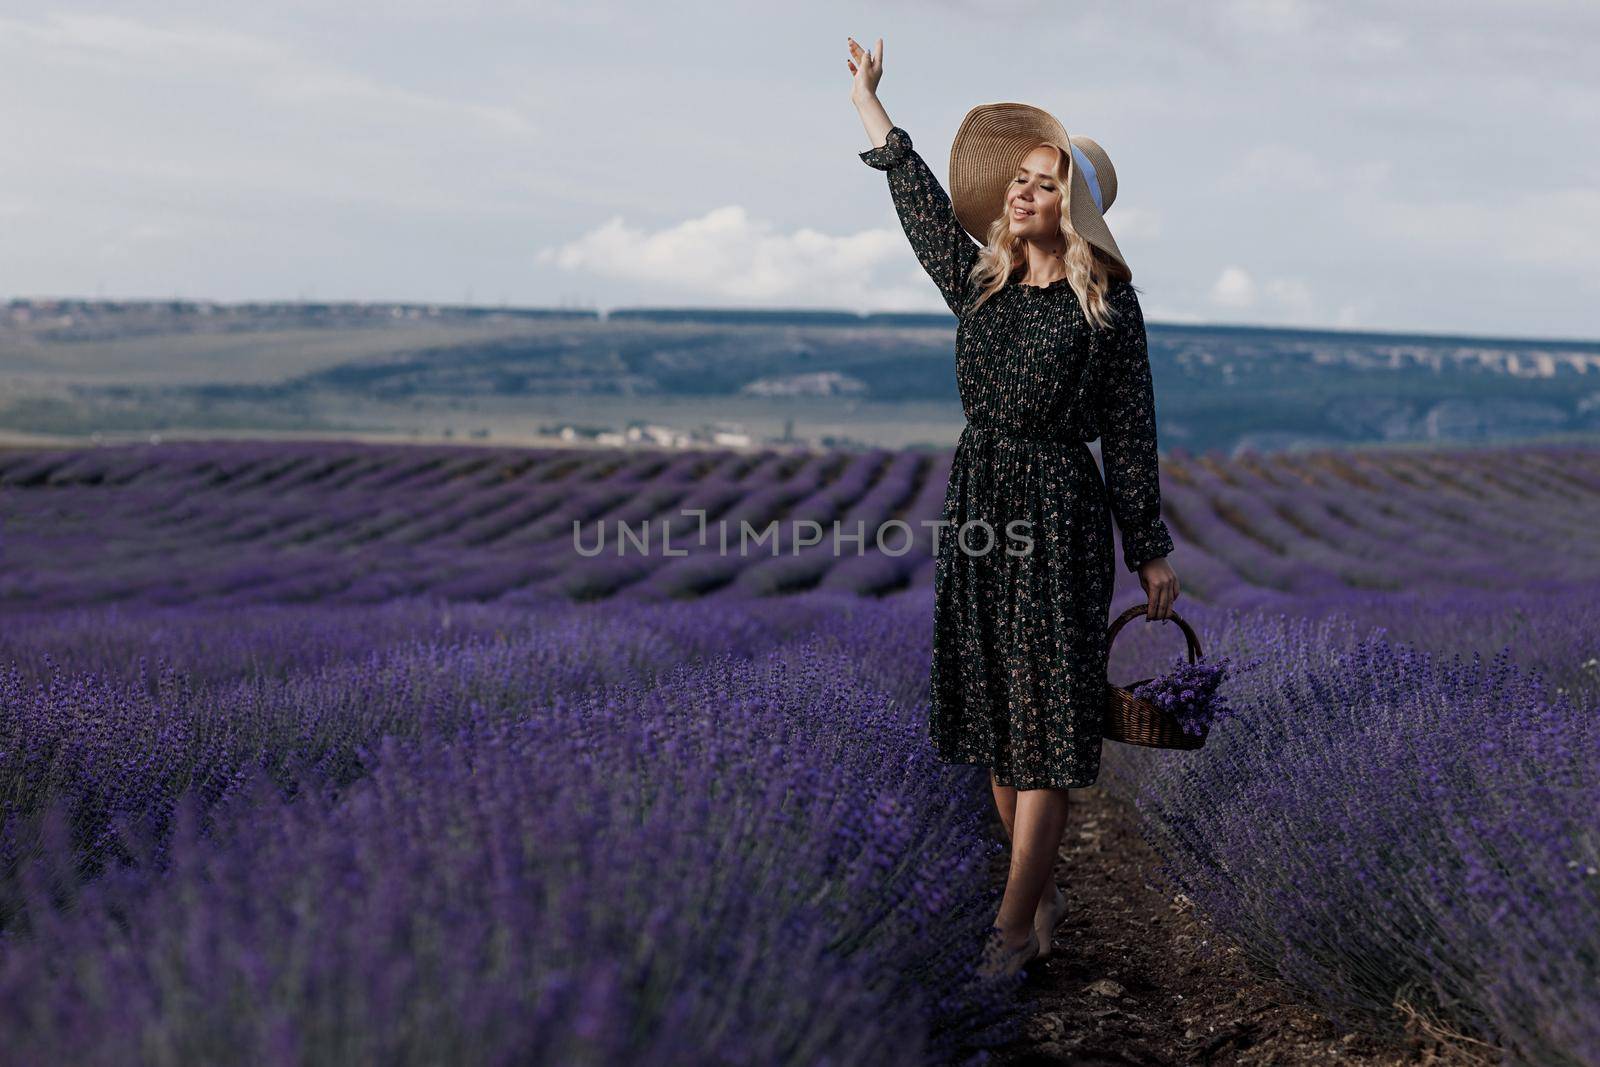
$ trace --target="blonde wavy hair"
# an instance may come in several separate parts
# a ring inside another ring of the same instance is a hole
[[[1095,328],[1108,328],[1116,314],[1104,295],[1115,280],[1131,281],[1131,273],[1121,264],[1078,235],[1070,226],[1063,192],[1059,226],[1066,244],[1064,259],[1067,269],[1067,281],[1075,293],[1088,321]],[[1019,264],[1026,265],[1021,246],[1024,239],[1011,237],[1003,200],[1001,208],[991,224],[969,277],[980,289],[970,310],[975,310],[1004,287]],[[1068,174],[1064,155],[1059,148],[1046,142],[1046,146],[1055,150],[1056,162],[1052,174],[1061,190],[1067,189]]]

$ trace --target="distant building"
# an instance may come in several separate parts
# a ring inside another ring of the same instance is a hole
[[[646,443],[666,447],[686,447],[692,443],[691,436],[668,426],[656,424],[635,424],[628,427],[625,432],[627,440],[631,443]]]

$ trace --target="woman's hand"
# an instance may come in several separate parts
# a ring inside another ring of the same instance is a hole
[[[852,38],[847,37],[850,56],[846,63],[854,77],[852,92],[852,98],[858,100],[875,97],[877,88],[882,76],[883,41],[881,37],[877,40],[875,53],[864,50]]]
[[[1139,580],[1149,599],[1146,618],[1151,619],[1170,619],[1172,602],[1179,596],[1179,583],[1175,572],[1164,556],[1145,561],[1138,567]]]

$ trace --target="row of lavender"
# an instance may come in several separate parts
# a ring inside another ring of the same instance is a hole
[[[950,456],[882,450],[858,454],[585,451],[329,444],[183,443],[80,451],[0,454],[0,497],[7,501],[8,566],[0,575],[0,602],[70,604],[117,598],[153,603],[380,602],[401,595],[532,605],[556,596],[589,601],[617,595],[652,601],[715,595],[737,598],[810,589],[881,594],[931,582],[933,529],[922,521],[939,517]]]
[[[852,1064],[956,1061],[1013,1033],[1018,1020],[1008,983],[983,983],[971,971],[993,911],[980,777],[935,762],[922,742],[927,632],[920,613],[898,604],[812,594],[795,600],[588,607],[554,602],[532,609],[399,601],[387,605],[77,610],[25,633],[7,629],[7,651],[32,667],[0,673],[0,1017],[5,1063],[434,1062]],[[140,664],[152,631],[168,663]]]
[[[589,451],[307,443],[173,443],[70,451],[1,452],[0,603],[62,605],[120,599],[150,603],[381,602],[399,595],[513,604],[551,598],[659,600],[780,594],[812,589],[880,595],[931,585],[934,541],[949,469],[949,454],[878,451],[849,454]],[[1600,493],[1600,449],[1528,444],[1491,450],[1398,450],[1170,460],[1162,467],[1166,514],[1178,543],[1187,595],[1218,605],[1296,610],[1370,591],[1415,598],[1458,589],[1499,589],[1511,594],[1600,577],[1600,541],[1588,533]]]

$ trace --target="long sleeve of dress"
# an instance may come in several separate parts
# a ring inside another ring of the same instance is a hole
[[[1102,456],[1108,493],[1121,538],[1125,565],[1131,572],[1148,560],[1168,555],[1175,546],[1161,515],[1156,417],[1146,329],[1136,291],[1126,282],[1113,285],[1107,297],[1117,316],[1107,330],[1093,330],[1101,371],[1097,394]]]
[[[897,125],[889,130],[884,146],[859,153],[862,160],[871,167],[885,171],[892,199],[905,233],[921,265],[935,283],[948,306],[959,317],[963,310],[969,273],[981,248],[964,230],[954,212],[949,196],[920,155],[914,150],[910,135]]]

